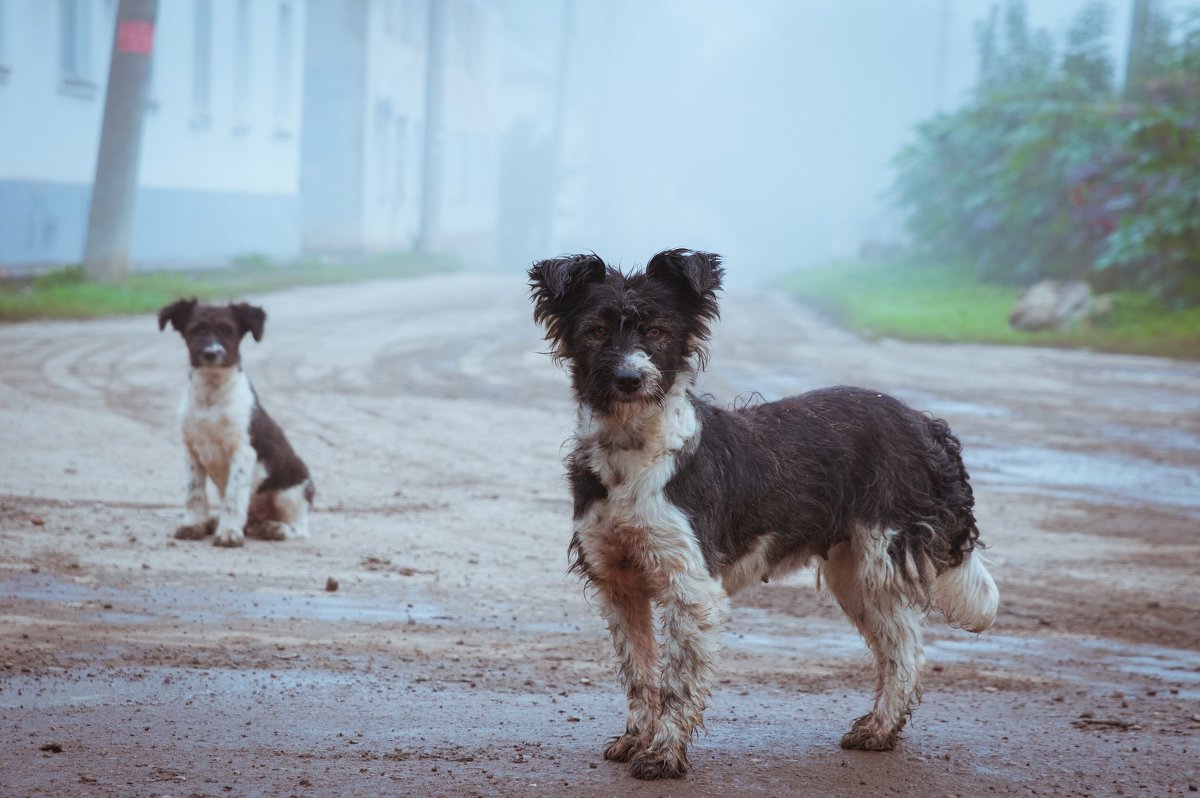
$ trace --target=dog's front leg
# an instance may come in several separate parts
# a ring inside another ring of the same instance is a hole
[[[657,649],[654,637],[650,596],[645,591],[616,589],[606,585],[599,585],[600,611],[608,625],[618,662],[619,679],[627,695],[628,709],[625,733],[610,739],[603,753],[606,759],[625,762],[648,748],[654,730],[657,701],[656,687]]]
[[[696,573],[686,570],[671,577],[666,593],[662,598],[663,663],[659,695],[660,712],[649,749],[636,755],[631,764],[631,774],[640,779],[680,778],[688,769],[687,749],[694,731],[703,724],[703,714],[711,689],[726,595],[719,583],[705,572]]]
[[[244,545],[244,526],[246,522],[251,497],[254,467],[257,461],[257,454],[247,440],[237,446],[230,461],[230,469],[222,500],[214,543],[218,546],[234,547]]]
[[[185,524],[177,528],[174,536],[178,539],[199,539],[213,533],[216,527],[215,520],[208,517],[208,500],[206,487],[207,473],[203,466],[189,450],[187,458],[187,477],[185,507]]]

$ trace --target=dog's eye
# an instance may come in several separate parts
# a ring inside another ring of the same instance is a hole
[[[607,336],[607,327],[603,325],[595,325],[588,330],[588,335],[594,339],[598,340],[603,339]]]
[[[651,327],[646,329],[643,335],[649,339],[657,339],[663,336],[664,330],[658,327]]]

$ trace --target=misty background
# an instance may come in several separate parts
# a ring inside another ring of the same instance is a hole
[[[663,248],[688,245],[725,254],[733,283],[905,243],[904,218],[887,193],[895,178],[890,164],[921,122],[968,99],[979,74],[981,27],[999,5],[991,0],[759,0],[747,4],[713,0],[308,0],[159,0],[146,88],[130,247],[134,268],[221,263],[252,254],[286,261],[306,253],[353,255],[416,249],[451,254],[470,267],[519,271],[536,259],[568,251],[593,250],[612,262],[636,265]],[[80,261],[83,256],[118,3],[114,0],[0,0],[0,267],[10,274]],[[1062,39],[1084,0],[1038,0],[1027,5],[1028,24]],[[1114,0],[1106,40],[1117,73],[1121,71],[1135,0]]]

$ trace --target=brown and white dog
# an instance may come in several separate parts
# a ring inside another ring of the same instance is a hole
[[[201,305],[194,299],[181,299],[163,308],[158,315],[160,331],[169,323],[181,334],[188,348],[191,366],[180,412],[188,472],[185,523],[174,532],[177,539],[201,539],[211,534],[217,546],[242,546],[246,535],[269,540],[283,540],[309,536],[308,518],[315,490],[307,467],[295,453],[281,429],[261,405],[240,363],[239,344],[247,332],[258,342],[262,337],[266,315],[262,308],[243,303],[221,306]],[[216,517],[209,516],[206,479],[212,479],[222,500]]]
[[[978,538],[971,490],[957,439],[944,423],[877,391],[841,386],[733,410],[714,405],[689,390],[703,364],[723,273],[717,255],[674,249],[654,256],[643,271],[622,273],[591,253],[538,262],[529,270],[535,320],[544,325],[555,359],[568,363],[579,420],[567,466],[574,502],[572,569],[588,580],[608,625],[628,702],[625,730],[606,745],[605,758],[628,762],[636,778],[679,778],[688,768],[687,747],[701,723],[710,691],[727,597],[745,586],[816,562],[818,573],[876,655],[875,706],[840,739],[844,749],[890,750],[918,699],[922,662],[921,623],[936,608],[949,623],[978,633],[992,625],[999,594],[976,549]],[[656,607],[663,640],[655,639]]]

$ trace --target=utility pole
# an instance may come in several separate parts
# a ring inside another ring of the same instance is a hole
[[[419,251],[427,253],[436,251],[440,243],[444,180],[443,176],[446,144],[445,137],[446,88],[445,81],[447,51],[447,8],[450,0],[434,0],[429,5],[429,18],[427,42],[424,154],[420,224],[416,247]]]
[[[993,77],[996,29],[999,10],[999,3],[993,3],[990,9],[988,18],[983,29],[979,67],[979,73],[977,81],[977,91],[981,88],[987,88]]]
[[[1151,24],[1154,11],[1151,0],[1133,0],[1130,29],[1126,53],[1125,76],[1123,91],[1126,99],[1134,99],[1140,94],[1143,84],[1149,73]]]
[[[563,0],[558,58],[555,80],[552,121],[550,134],[551,176],[550,180],[552,199],[550,206],[551,217],[545,227],[547,240],[543,242],[545,252],[553,252],[558,250],[562,211],[561,207],[565,188],[567,154],[564,150],[565,131],[570,82],[572,39],[574,27],[575,8],[573,0]]]
[[[940,21],[937,54],[935,65],[935,110],[940,113],[945,111],[947,74],[949,67],[949,49],[951,18],[951,7],[950,0],[942,0],[940,11]]]
[[[143,123],[146,87],[149,79],[154,38],[157,0],[120,0],[115,28],[96,171],[93,184],[84,258],[84,275],[89,281],[119,283],[125,279],[128,264]]]

